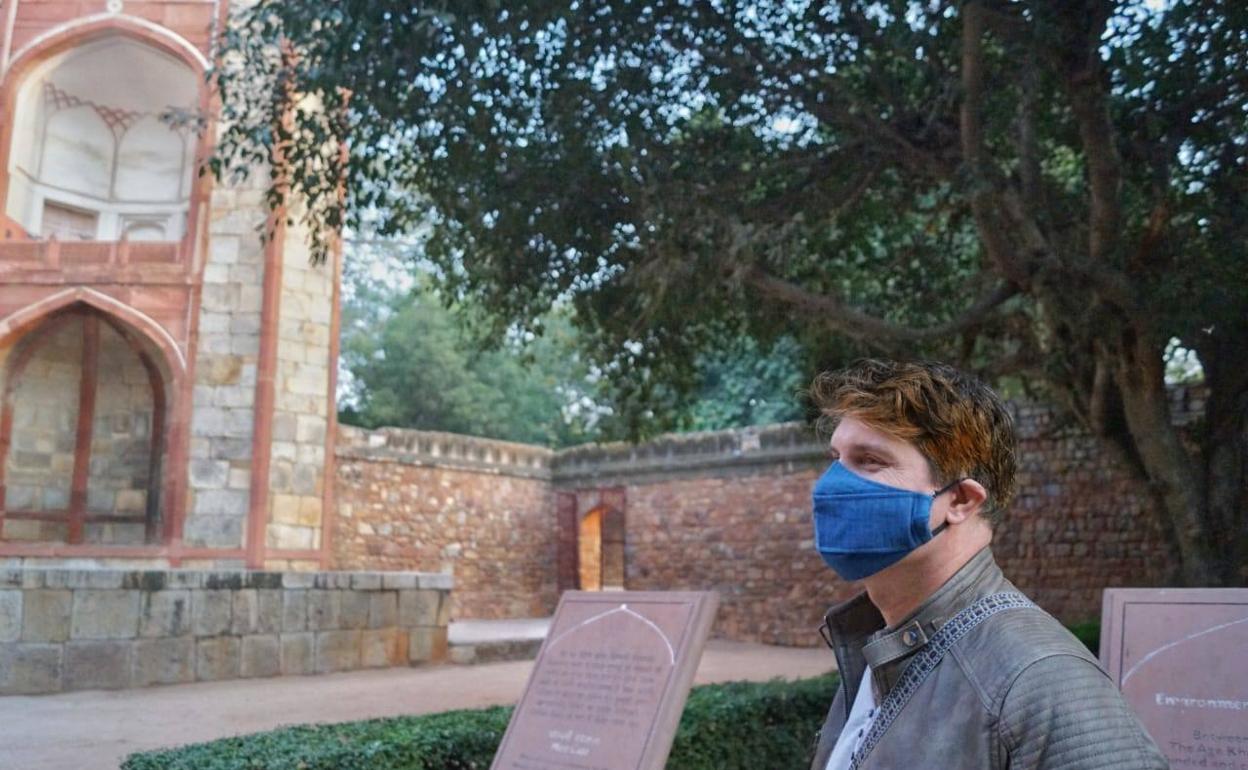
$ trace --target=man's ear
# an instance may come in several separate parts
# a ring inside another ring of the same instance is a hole
[[[962,523],[980,513],[988,497],[988,493],[985,487],[973,479],[965,479],[950,491],[952,498],[947,514],[946,520],[952,523]]]

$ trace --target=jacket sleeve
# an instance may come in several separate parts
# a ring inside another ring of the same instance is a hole
[[[1074,655],[1054,655],[1032,664],[1017,677],[1003,700],[998,729],[1008,757],[1007,766],[1010,770],[1170,770],[1167,762],[1106,674],[1091,662]]]

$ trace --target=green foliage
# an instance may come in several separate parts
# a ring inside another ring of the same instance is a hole
[[[804,416],[802,391],[809,383],[804,352],[793,337],[778,338],[769,351],[751,337],[733,338],[700,354],[696,366],[700,385],[691,395],[686,427],[693,430],[715,430],[796,420]]]
[[[283,142],[293,188],[314,203],[304,210],[315,234],[369,218],[381,236],[422,231],[442,289],[489,311],[498,334],[515,324],[528,329],[559,301],[573,302],[591,363],[614,373],[618,420],[633,434],[664,426],[645,416],[699,388],[695,362],[722,341],[723,329],[743,330],[766,346],[785,334],[800,342],[807,363],[836,363],[870,350],[957,358],[992,375],[1019,374],[1080,396],[1091,390],[1095,341],[1116,309],[1102,308],[1126,284],[1129,308],[1161,345],[1176,337],[1208,359],[1241,336],[1248,285],[1240,254],[1247,224],[1243,139],[1248,133],[1246,6],[1225,0],[1178,0],[1160,12],[1140,3],[987,3],[981,124],[986,158],[978,167],[966,160],[961,125],[963,3],[853,0],[838,3],[704,4],[685,0],[485,3],[262,0],[235,13],[225,39],[228,65],[217,73],[228,117],[214,164],[221,175],[245,173]],[[906,333],[957,319],[996,286],[1018,295],[948,333]],[[1110,205],[1118,238],[1089,270],[1090,216]],[[1119,199],[1091,204],[1093,174],[1104,171]],[[294,120],[279,120],[288,90],[317,97],[294,105]],[[991,188],[997,212],[974,211],[975,196]],[[338,179],[346,181],[348,206],[340,209]],[[343,140],[352,148],[343,165],[336,151]],[[994,257],[984,247],[994,237],[1003,243]],[[278,55],[279,39],[298,55]]]
[[[585,337],[564,309],[545,314],[529,333],[513,329],[501,338],[490,338],[490,327],[479,322],[486,311],[467,300],[448,305],[426,271],[414,271],[392,256],[364,246],[351,248],[346,268],[342,349],[343,383],[339,417],[346,423],[366,427],[395,426],[463,433],[556,446],[629,438],[627,398],[629,377],[617,363],[603,370],[587,362]],[[692,370],[693,386],[685,391],[668,388],[666,402],[653,396],[647,411],[632,418],[649,433],[665,430],[715,430],[801,419],[808,366],[803,349],[792,336],[779,337],[768,348],[752,337],[723,330],[715,344],[698,354]]]
[[[823,722],[839,681],[834,673],[827,676],[791,682],[775,681],[763,684],[740,682],[694,688],[690,695],[666,766],[671,770],[745,770],[803,768],[810,764],[817,732]]]
[[[392,297],[357,297],[345,308],[341,359],[349,377],[350,398],[339,412],[343,422],[370,428],[389,426],[436,430],[554,446],[577,443],[593,437],[583,420],[565,418],[565,410],[584,389],[588,368],[578,360],[569,324],[558,319],[547,324],[546,333],[530,340],[514,335],[482,350],[463,315],[471,309],[444,305],[435,291],[417,291]]]
[[[511,708],[495,707],[489,709],[447,712],[433,715],[379,719],[331,725],[298,726],[171,749],[133,754],[125,760],[120,770],[414,770],[484,770],[488,768],[510,718]],[[697,687],[690,693],[667,765],[671,770],[749,770],[802,767],[809,763],[815,736],[838,684],[834,674],[795,682],[733,683]]]
[[[865,352],[942,358],[1061,402],[1084,428],[1114,442],[1161,495],[1186,582],[1238,582],[1248,551],[1245,486],[1248,373],[1248,274],[1242,257],[1248,231],[1248,5],[1238,0],[1175,0],[1165,3],[1095,0],[841,0],[835,3],[706,3],[690,0],[473,1],[259,0],[237,8],[222,42],[222,130],[213,169],[225,176],[248,172],[280,151],[283,173],[273,173],[270,203],[293,191],[320,254],[340,225],[372,217],[380,236],[428,232],[424,252],[448,296],[486,310],[497,337],[514,327],[530,329],[554,306],[571,303],[589,363],[609,376],[617,428],[635,436],[679,420],[668,413],[701,386],[696,364],[731,333],[752,337],[765,347],[790,336],[819,368]],[[1209,393],[1207,441],[1189,453],[1167,416],[1166,348],[1173,339],[1196,356]]]
[[[496,707],[482,710],[448,712],[420,717],[380,719],[329,725],[304,725],[177,748],[131,755],[122,763],[122,770],[352,770],[363,767],[372,770],[485,770],[501,738],[511,712],[510,708]]]

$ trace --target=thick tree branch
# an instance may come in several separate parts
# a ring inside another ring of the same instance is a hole
[[[1008,3],[996,3],[995,5],[981,4],[980,9],[986,28],[999,37],[1021,45],[1028,45],[1032,37],[1032,27],[1030,22],[1019,12],[1024,6]]]
[[[862,312],[837,297],[812,292],[794,283],[772,275],[760,267],[752,267],[744,274],[745,282],[766,297],[818,315],[821,321],[852,338],[873,343],[916,342],[947,337],[980,323],[997,307],[1018,293],[1017,287],[1011,284],[1002,284],[974,303],[957,318],[932,327],[916,328],[893,323]]]
[[[860,104],[840,87],[833,77],[821,74],[819,80],[829,98],[823,100],[807,101],[806,106],[818,119],[826,124],[845,128],[892,151],[903,166],[922,176],[943,181],[955,173],[956,167],[940,153],[925,148],[917,144],[891,124],[872,113],[872,107]]]
[[[984,85],[983,38],[985,30],[983,9],[978,2],[968,2],[963,8],[962,70],[961,75],[963,93],[960,111],[960,126],[963,161],[970,178],[970,203],[982,244],[990,261],[1011,282],[1024,287],[1029,282],[1031,273],[1023,254],[1018,253],[1007,234],[1011,229],[1004,213],[998,210],[995,173],[985,148],[982,109]]]
[[[809,190],[813,186],[829,180],[829,173],[837,162],[841,160],[839,156],[830,156],[817,166],[802,180],[781,194],[770,199],[753,210],[749,215],[751,220],[762,222],[775,222],[791,218],[793,211],[803,208],[820,211],[821,216],[831,219],[856,205],[868,191],[880,172],[879,165],[871,165],[863,169],[849,183],[834,191],[825,191],[821,189]]]
[[[983,39],[984,31],[983,10],[979,3],[969,1],[963,8],[962,70],[961,77],[963,89],[960,117],[961,138],[964,162],[975,170],[986,163],[982,117],[982,105],[984,84],[983,61]]]
[[[1022,188],[1022,199],[1030,211],[1041,211],[1042,201],[1041,172],[1035,122],[1035,107],[1038,87],[1037,83],[1036,64],[1033,57],[1029,62],[1022,79],[1023,90],[1018,123],[1019,172]]]
[[[1089,207],[1089,257],[1098,262],[1105,262],[1116,250],[1121,229],[1121,160],[1114,139],[1114,130],[1097,68],[1094,72],[1075,75],[1068,80],[1072,110],[1077,123],[1087,169],[1090,196]]]

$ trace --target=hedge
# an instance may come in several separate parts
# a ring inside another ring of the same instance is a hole
[[[120,770],[409,770],[487,770],[512,713],[510,706],[418,716],[377,719],[339,724],[303,725],[171,749],[133,754],[124,761]],[[835,674],[793,682],[731,683],[694,687],[684,710],[667,767],[676,770],[753,770],[808,766],[814,739],[838,684]]]
[[[1099,621],[1091,621],[1087,622],[1069,625],[1068,627],[1072,634],[1077,638],[1091,651],[1093,655],[1099,655],[1099,650],[1101,630],[1101,626]]]

